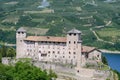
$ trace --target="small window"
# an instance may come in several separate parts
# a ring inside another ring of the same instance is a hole
[[[62,57],[65,58],[65,56]]]
[[[72,41],[69,41],[69,45],[71,42]]]
[[[96,56],[99,58],[99,55]]]
[[[52,52],[55,53],[55,51]]]
[[[84,53],[81,54],[84,55]]]
[[[70,32],[69,36],[73,35],[71,34]]]
[[[68,53],[71,54],[71,52]]]
[[[74,44],[76,44],[76,41],[74,41]]]
[[[77,52],[73,52],[74,56],[76,53]]]
[[[76,36],[76,34],[73,35]]]
[[[24,32],[21,33],[24,34]]]
[[[50,53],[50,51],[47,52]]]

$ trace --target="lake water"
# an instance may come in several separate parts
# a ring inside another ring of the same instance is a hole
[[[120,54],[112,54],[104,53],[103,56],[104,54],[106,58],[110,67],[114,70],[116,70],[120,72]]]

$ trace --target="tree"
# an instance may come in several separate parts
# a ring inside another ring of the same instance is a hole
[[[11,47],[12,48],[8,48],[7,53],[7,57],[15,57],[16,51],[15,53],[15,49]]]
[[[27,61],[22,62],[21,61],[17,62],[14,66],[6,66],[1,64],[0,67],[0,79],[2,75],[2,80],[51,80],[52,78],[56,78],[56,74],[55,73],[51,71],[50,71],[48,74],[46,70],[41,70],[41,69],[34,66],[29,62]]]
[[[1,48],[0,51],[0,64],[2,60]]]
[[[116,41],[116,44],[115,42],[114,46],[116,50],[120,50],[120,41]]]
[[[2,45],[1,49],[0,53],[1,52],[2,57],[6,57],[7,55],[7,47],[4,45]]]
[[[108,63],[106,57],[102,55],[102,60],[103,64],[108,65]]]

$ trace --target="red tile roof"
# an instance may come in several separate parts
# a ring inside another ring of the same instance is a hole
[[[66,37],[59,37],[47,36],[29,36],[23,40],[30,41],[42,41],[55,42],[66,42],[67,38],[66,40]]]
[[[82,52],[84,53],[88,53],[96,49],[95,47],[83,46],[82,47]]]

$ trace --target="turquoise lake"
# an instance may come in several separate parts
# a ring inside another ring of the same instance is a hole
[[[114,70],[116,70],[120,72],[120,54],[113,54],[107,53],[103,53],[103,56],[104,54],[108,62],[108,65]]]

